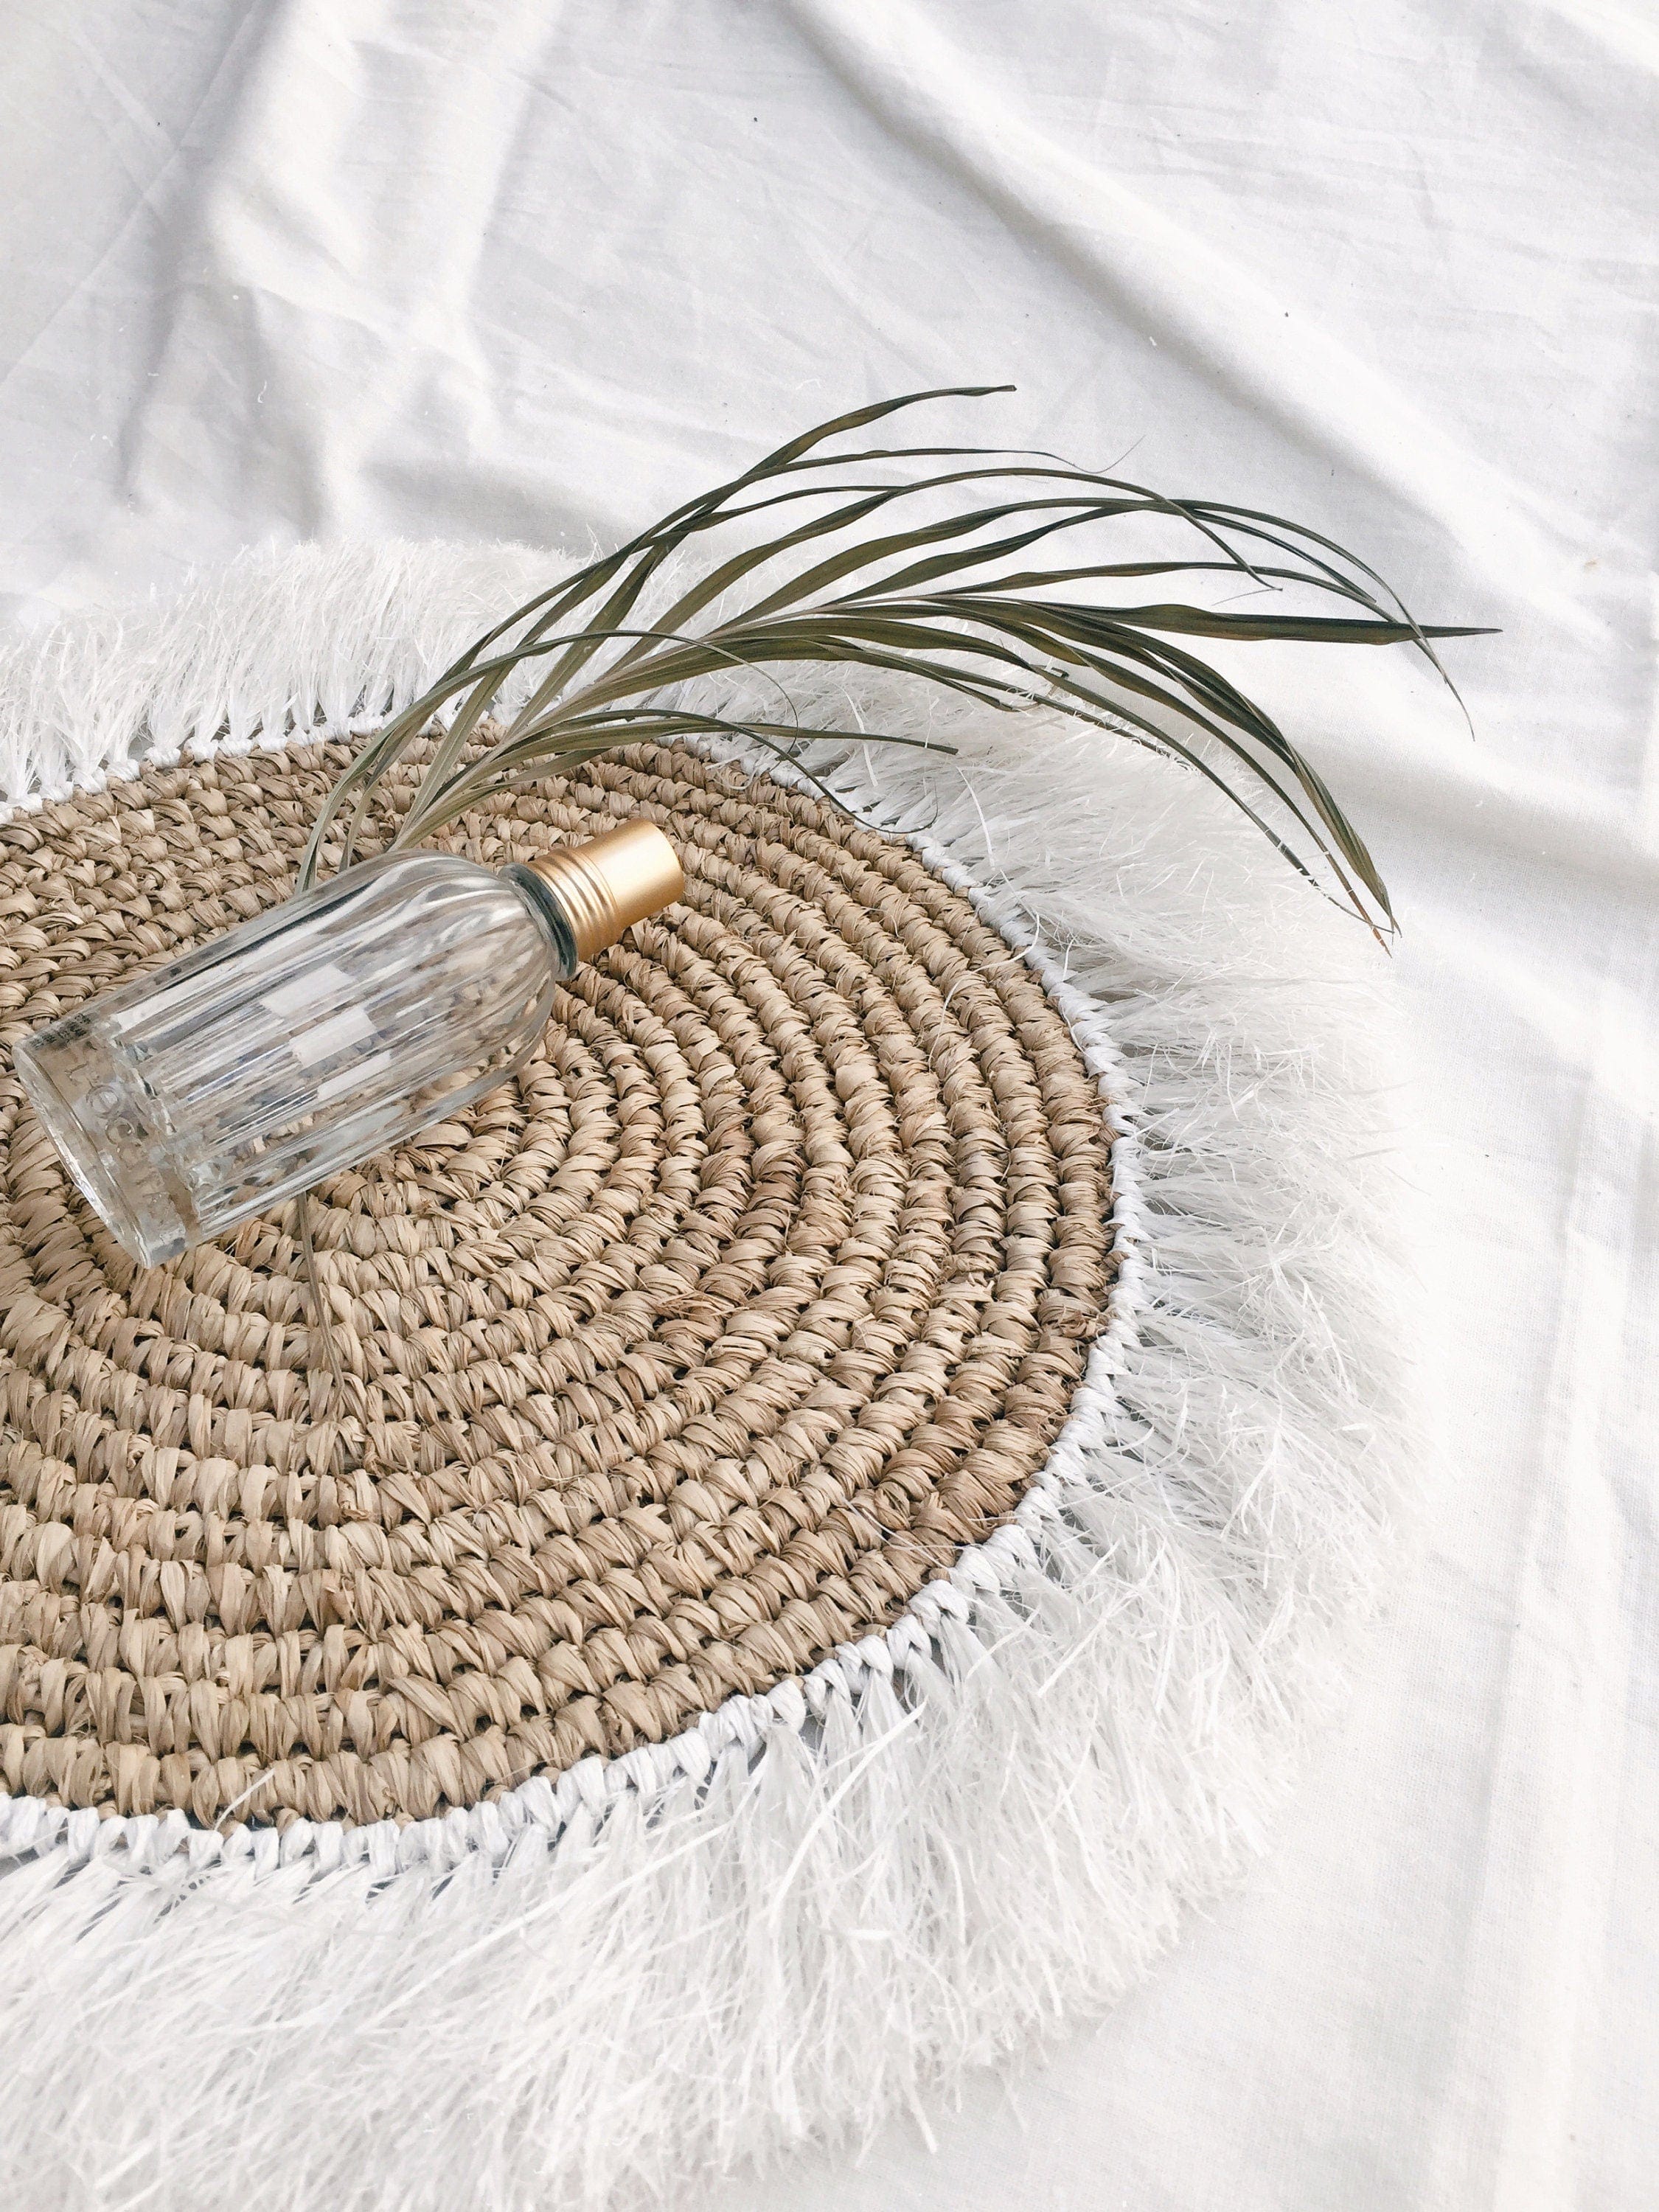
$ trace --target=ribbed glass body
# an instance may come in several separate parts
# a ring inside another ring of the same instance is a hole
[[[23,1040],[15,1051],[20,1078],[82,1188],[133,1256],[153,1266],[443,1118],[495,1086],[529,1054],[547,1022],[555,983],[575,965],[575,949],[560,907],[526,868],[489,869],[454,855],[417,851],[369,861]]]

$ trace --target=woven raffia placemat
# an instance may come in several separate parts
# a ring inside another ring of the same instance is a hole
[[[885,2118],[1116,2000],[1267,1834],[1310,1723],[1334,1710],[1416,1490],[1412,1210],[1394,1152],[1400,1067],[1375,956],[1199,778],[1053,713],[992,717],[836,668],[797,700],[810,722],[929,739],[813,755],[839,795],[894,830],[864,830],[779,763],[771,780],[674,751],[614,759],[463,825],[456,841],[487,861],[652,811],[687,854],[690,896],[575,980],[525,1076],[471,1114],[312,1199],[342,1383],[323,1357],[288,1214],[155,1273],[135,1271],[84,1208],[11,1088],[0,1088],[0,2161],[19,2206],[374,2207],[687,2205],[719,2175],[801,2141],[872,2140]],[[278,900],[345,748],[419,693],[495,613],[545,587],[544,552],[407,545],[294,550],[0,655],[0,1086],[21,1030]]]
[[[1110,1283],[1109,1146],[1098,1087],[1038,978],[917,855],[808,795],[677,750],[643,750],[506,800],[461,826],[457,845],[501,862],[642,811],[667,828],[687,863],[688,896],[562,988],[540,1050],[519,1079],[411,1146],[322,1185],[311,1206],[345,1395],[331,1382],[301,1277],[291,1206],[159,1270],[137,1268],[76,1192],[4,1061],[0,1109],[0,1779],[11,1793],[125,1814],[181,1808],[200,1822],[419,1820],[682,1729],[734,1692],[757,1692],[893,1620],[920,1587],[1009,1515],[1057,1437]],[[163,767],[0,826],[0,1041],[280,900],[343,749],[313,747]]]

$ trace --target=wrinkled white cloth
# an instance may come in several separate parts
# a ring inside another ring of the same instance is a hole
[[[1188,0],[1136,9],[1073,0],[688,0],[562,8],[523,0],[9,0],[0,82],[0,595],[19,622],[114,598],[253,542],[393,534],[580,544],[623,532],[817,417],[902,388],[1009,378],[1020,392],[950,418],[956,437],[1040,445],[1314,522],[1371,557],[1426,617],[1503,626],[1448,650],[1476,732],[1408,655],[1255,647],[1239,661],[1370,832],[1407,926],[1398,963],[1419,1048],[1417,1170],[1434,1230],[1422,1266],[1443,1358],[1449,1446],[1419,1571],[1378,1638],[1351,1719],[1321,1750],[1272,1856],[1115,2017],[1024,2080],[892,2130],[858,2167],[830,2158],[717,2201],[846,2212],[1133,2207],[1135,2212],[1622,2212],[1659,2197],[1659,1485],[1656,1484],[1659,723],[1654,700],[1655,264],[1659,251],[1659,22],[1644,0]]]

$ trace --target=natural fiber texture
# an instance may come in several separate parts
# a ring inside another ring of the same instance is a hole
[[[0,1076],[0,1777],[11,1792],[125,1814],[422,1820],[598,1753],[660,1741],[735,1692],[757,1694],[891,1620],[922,1583],[1004,1519],[1048,1455],[1102,1316],[1110,1195],[1099,1092],[1037,977],[911,852],[769,778],[645,746],[501,801],[459,825],[476,858],[501,864],[642,813],[670,831],[689,872],[685,902],[576,975],[522,1075],[417,1143],[320,1187],[311,1218],[346,1399],[337,1405],[305,1295],[289,1206],[159,1270],[137,1267],[81,1198],[7,1064]],[[162,768],[0,827],[3,1042],[281,898],[344,747]]]
[[[1117,1996],[1261,1843],[1310,1729],[1337,1705],[1412,1489],[1410,1316],[1399,1264],[1408,1223],[1390,1143],[1401,1086],[1378,957],[1217,797],[1164,762],[1043,716],[994,719],[829,679],[802,712],[952,738],[959,760],[857,750],[824,769],[853,802],[890,823],[1037,977],[1079,1043],[1112,1131],[1114,1284],[1062,1431],[1009,1519],[925,1585],[889,1627],[669,1738],[427,1821],[216,1826],[0,1799],[0,2112],[8,2188],[21,2212],[156,2202],[176,2212],[300,2212],[702,2203],[708,2173],[805,2138],[865,2136],[894,2109]],[[24,805],[112,773],[137,739],[241,750],[400,702],[490,614],[535,588],[546,559],[409,547],[289,556],[203,581],[185,603],[69,628],[0,668],[0,750]]]

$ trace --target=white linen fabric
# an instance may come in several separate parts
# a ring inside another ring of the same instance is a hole
[[[701,0],[558,9],[532,0],[15,0],[4,9],[0,180],[9,252],[0,325],[0,591],[20,623],[112,599],[249,544],[394,535],[550,543],[615,536],[817,417],[907,387],[1010,377],[1021,391],[951,419],[952,435],[1041,445],[1312,521],[1370,556],[1425,615],[1504,628],[1449,650],[1477,735],[1408,656],[1257,647],[1235,656],[1370,834],[1407,925],[1397,962],[1418,1037],[1424,1297],[1439,1304],[1449,1447],[1423,1560],[1373,1649],[1365,1687],[1257,1874],[1107,2022],[1024,2080],[892,2130],[867,2156],[720,2192],[729,2208],[1195,2208],[1306,2212],[1646,2206],[1659,2184],[1659,1516],[1654,1507],[1659,811],[1652,545],[1659,26],[1640,0],[1189,0],[1138,10],[1065,0]]]

